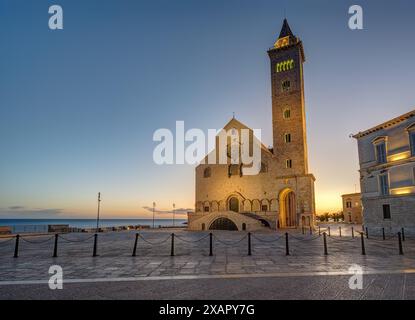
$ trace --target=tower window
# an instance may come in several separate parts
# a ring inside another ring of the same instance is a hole
[[[292,160],[291,159],[287,159],[286,162],[286,168],[292,168]]]
[[[276,71],[277,73],[287,71],[294,69],[294,60],[292,59],[284,61],[283,61],[276,64]]]
[[[291,111],[288,107],[287,109],[285,109],[283,113],[283,117],[284,119],[288,119],[291,118]]]
[[[285,80],[284,82],[283,80],[281,87],[282,85],[282,91],[284,91],[285,92],[290,90],[291,84],[289,80]]]
[[[351,201],[347,201],[346,204],[346,208],[352,208],[352,202]]]
[[[286,143],[290,143],[291,141],[291,135],[290,133],[286,133],[285,135],[284,133],[284,142]]]

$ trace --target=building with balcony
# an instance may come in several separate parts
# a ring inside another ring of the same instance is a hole
[[[360,168],[360,176],[363,212],[363,224],[370,229],[384,229],[393,232],[403,227],[410,232],[415,232],[415,110],[352,136],[358,140],[358,148]]]

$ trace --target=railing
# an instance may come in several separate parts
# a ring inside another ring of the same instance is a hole
[[[157,241],[151,240],[137,232],[131,240],[133,250],[131,256],[136,257],[138,248],[141,241],[151,246],[156,246],[163,245],[170,242],[170,255],[175,257],[175,249],[177,245],[175,241],[184,243],[200,245],[204,240],[209,239],[209,244],[204,244],[209,250],[209,256],[213,255],[215,244],[219,244],[228,247],[235,247],[239,248],[242,243],[246,242],[247,255],[251,257],[254,246],[254,240],[259,243],[274,243],[283,242],[283,248],[285,245],[285,255],[291,255],[291,248],[304,248],[303,244],[320,241],[321,245],[321,251],[324,255],[328,255],[330,250],[329,245],[331,242],[344,244],[353,243],[358,244],[360,241],[360,251],[362,255],[366,255],[366,248],[365,243],[369,242],[375,246],[386,241],[394,241],[396,244],[396,249],[399,255],[404,255],[403,244],[405,240],[404,229],[399,232],[386,236],[384,233],[382,237],[370,236],[368,232],[358,231],[354,232],[352,228],[352,237],[344,237],[341,233],[341,228],[338,236],[331,236],[330,227],[323,229],[319,227],[317,233],[314,234],[311,227],[307,234],[304,229],[302,234],[289,234],[288,232],[271,238],[264,238],[259,235],[248,232],[235,241],[231,241],[224,239],[213,233],[204,235],[197,239],[192,239],[173,233]],[[0,247],[14,243],[14,258],[18,258],[20,253],[20,243],[23,242],[33,246],[53,242],[53,246],[52,257],[58,257],[58,251],[59,241],[70,243],[83,243],[93,239],[92,248],[92,257],[98,257],[98,234],[96,233],[89,236],[78,239],[71,239],[68,235],[56,234],[45,239],[37,240],[30,236],[23,236],[19,234],[15,236],[7,238],[0,238]]]

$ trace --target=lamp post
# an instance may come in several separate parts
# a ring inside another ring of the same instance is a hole
[[[155,227],[155,208],[156,204],[157,203],[153,202],[153,230]]]
[[[175,225],[175,203],[173,203],[173,228]]]
[[[100,195],[100,191],[98,194],[98,204],[97,217],[96,232],[100,231],[99,230],[99,226],[100,212],[100,204],[101,200]]]

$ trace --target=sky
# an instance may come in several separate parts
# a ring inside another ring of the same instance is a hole
[[[309,162],[310,171],[316,176],[316,204],[318,213],[341,210],[341,194],[359,191],[357,143],[348,135],[371,127],[415,108],[414,21],[415,2],[408,0],[391,1],[295,0],[288,1],[268,0],[155,0],[149,1],[99,0],[0,0],[0,218],[95,217],[97,192],[101,192],[101,218],[143,218],[151,216],[152,202],[156,202],[159,219],[170,215],[173,203],[183,212],[194,207],[194,165],[157,166],[153,160],[153,133],[160,128],[174,129],[176,120],[184,120],[185,128],[218,129],[227,124],[234,111],[237,119],[252,128],[261,128],[264,145],[272,145],[270,71],[267,49],[273,46],[286,16],[295,35],[302,39],[307,60],[304,66]],[[364,30],[348,29],[348,7],[357,3],[363,7]],[[62,5],[64,30],[50,30],[48,8],[54,4]]]

